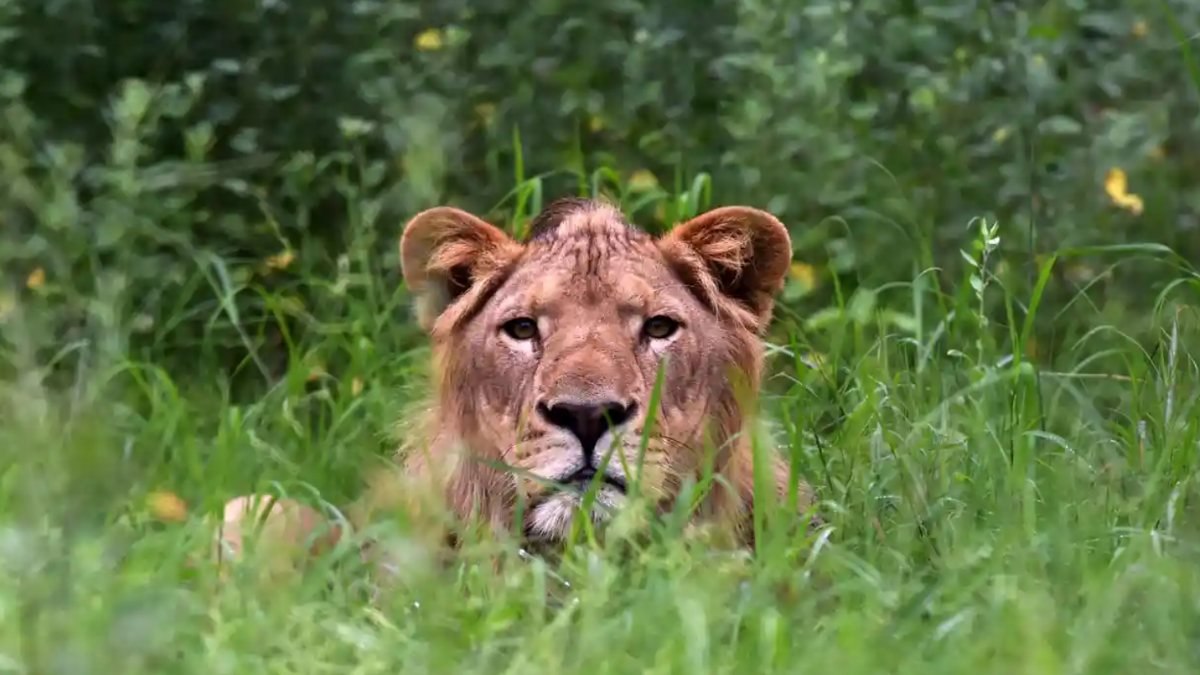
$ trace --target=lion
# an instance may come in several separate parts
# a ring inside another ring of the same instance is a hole
[[[764,363],[762,338],[790,265],[792,248],[787,228],[772,214],[745,206],[716,207],[655,237],[631,225],[617,208],[603,201],[568,198],[551,203],[531,222],[528,235],[520,241],[475,215],[447,205],[417,213],[404,228],[400,243],[402,275],[415,300],[417,321],[432,341],[433,388],[426,408],[411,421],[395,467],[370,485],[350,513],[351,526],[360,526],[378,512],[403,507],[419,512],[428,505],[419,495],[430,495],[454,517],[543,546],[562,544],[585,504],[593,524],[602,525],[635,497],[665,510],[707,470],[717,477],[691,516],[696,522],[719,529],[740,545],[753,548],[756,455],[750,431]],[[769,453],[769,480],[777,498],[792,499],[790,512],[814,525],[812,490],[778,453]],[[311,508],[284,499],[271,505],[266,526],[292,545],[321,519]],[[236,554],[247,515],[263,516],[264,501],[241,496],[226,504],[223,543]],[[341,530],[335,525],[314,550],[336,543]]]

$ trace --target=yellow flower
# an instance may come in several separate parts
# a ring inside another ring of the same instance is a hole
[[[476,114],[482,122],[486,125],[490,124],[493,120],[496,108],[495,104],[489,102],[485,102],[476,105],[474,109]]]
[[[42,267],[37,267],[31,271],[27,277],[26,282],[27,289],[35,290],[41,289],[45,285],[46,277],[46,273]]]
[[[310,365],[308,373],[306,377],[306,382],[314,382],[328,374],[322,363],[317,362]]]
[[[789,276],[801,284],[805,290],[810,290],[816,287],[817,283],[817,271],[815,267],[809,264],[801,262],[793,262],[789,269]]]
[[[423,31],[417,35],[414,42],[415,47],[421,51],[436,51],[441,49],[444,45],[443,35],[441,30],[437,28],[430,28]]]
[[[170,522],[183,522],[187,516],[187,504],[177,495],[168,491],[156,491],[149,494],[147,498],[147,505],[151,514],[159,520]]]
[[[1127,194],[1127,175],[1121,168],[1113,167],[1108,170],[1105,181],[1105,189],[1108,195],[1115,200]]]
[[[1144,38],[1148,33],[1148,25],[1146,21],[1142,19],[1137,19],[1133,25],[1131,31],[1134,36],[1138,38]]]
[[[606,122],[604,118],[598,115],[589,116],[588,123],[589,132],[596,133],[604,129],[606,125]]]
[[[1140,215],[1143,210],[1143,199],[1136,194],[1129,193],[1127,189],[1127,176],[1121,168],[1113,167],[1108,171],[1105,181],[1105,191],[1116,205],[1129,211],[1135,215]]]
[[[630,176],[628,183],[630,189],[636,191],[648,191],[653,189],[658,186],[658,182],[653,173],[645,169],[639,169]]]
[[[658,223],[667,224],[666,210],[667,204],[663,201],[659,201],[656,205],[654,211],[654,217]]]
[[[993,133],[992,138],[994,143],[999,144],[1003,143],[1008,138],[1011,133],[1011,128],[1006,125],[997,128]]]
[[[289,267],[295,259],[295,253],[289,249],[267,258],[265,262],[266,266],[270,269],[280,270]]]
[[[362,393],[364,386],[363,379],[356,377],[351,380],[351,391],[352,395],[356,397]]]

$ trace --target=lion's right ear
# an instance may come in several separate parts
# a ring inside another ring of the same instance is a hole
[[[430,330],[435,320],[455,301],[493,273],[520,252],[521,246],[502,230],[465,211],[452,207],[436,207],[417,214],[405,226],[400,242],[401,264],[405,283],[415,296],[417,320],[423,329]]]

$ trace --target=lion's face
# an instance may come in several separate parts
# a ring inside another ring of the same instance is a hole
[[[770,215],[749,209],[720,209],[681,226],[660,240],[630,227],[616,210],[594,202],[568,201],[554,204],[536,221],[529,241],[516,243],[499,230],[459,210],[437,209],[420,215],[406,228],[403,258],[410,287],[417,291],[437,355],[440,395],[438,424],[477,460],[508,465],[509,479],[488,482],[513,507],[522,499],[528,537],[555,540],[565,534],[586,490],[594,489],[593,519],[601,520],[636,491],[658,503],[670,503],[689,476],[697,476],[706,462],[720,463],[742,422],[742,383],[757,383],[762,352],[756,334],[769,317],[772,296],[781,283],[791,252],[786,230]]]
[[[551,239],[531,243],[507,280],[451,340],[461,346],[471,374],[459,394],[470,396],[503,460],[529,476],[517,482],[528,503],[528,531],[535,536],[554,537],[568,525],[583,489],[596,482],[595,515],[621,504],[634,483],[656,498],[671,496],[682,476],[697,472],[708,414],[720,401],[735,360],[720,323],[670,270],[661,252],[648,237],[638,236],[603,210],[579,218],[603,218],[601,234],[585,226],[569,234],[565,227]],[[658,418],[650,428],[639,481],[635,481],[642,439],[650,417],[651,397],[660,368],[664,375]],[[572,489],[560,491],[552,482]]]

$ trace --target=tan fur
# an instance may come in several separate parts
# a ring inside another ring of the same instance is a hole
[[[545,482],[564,480],[585,464],[584,444],[546,413],[556,403],[616,401],[633,407],[626,423],[600,437],[590,458],[594,466],[612,449],[607,476],[633,490],[621,460],[633,471],[649,415],[655,415],[639,481],[640,495],[661,508],[670,508],[687,480],[698,479],[708,461],[720,477],[696,514],[697,521],[723,530],[742,544],[752,545],[754,463],[749,432],[764,361],[760,339],[791,260],[790,238],[782,224],[766,212],[744,207],[714,208],[657,239],[629,226],[617,209],[595,201],[565,200],[551,205],[535,222],[530,240],[518,243],[496,227],[458,209],[442,207],[417,214],[406,227],[400,244],[404,277],[417,302],[420,324],[429,332],[433,348],[434,391],[422,414],[410,420],[399,456],[400,469],[379,473],[350,515],[360,525],[379,513],[402,507],[417,515],[445,507],[459,521],[473,520],[495,531],[552,544],[565,537],[580,499]],[[772,450],[771,469],[778,497],[798,494],[797,515],[812,507],[811,491]],[[617,487],[601,485],[592,518],[601,522],[631,496]],[[525,316],[537,322],[536,339],[516,340],[502,330],[507,321]],[[676,320],[680,328],[666,340],[647,336],[646,320],[656,315]],[[648,410],[657,372],[665,358],[665,377],[659,410]],[[444,535],[450,524],[435,519],[429,527],[436,536]],[[520,503],[525,522],[512,522]]]

